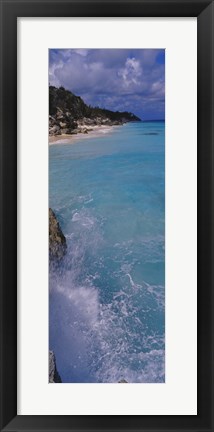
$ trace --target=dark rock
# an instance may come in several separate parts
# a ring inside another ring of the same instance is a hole
[[[128,383],[125,379],[121,379],[118,383]]]
[[[67,247],[65,237],[62,231],[55,215],[52,209],[50,207],[49,210],[49,259],[52,260],[60,260],[65,255]]]
[[[49,122],[53,122],[54,123],[55,122],[55,118],[53,116],[49,115]]]
[[[49,351],[49,383],[62,383],[61,377],[60,376],[57,370],[56,361],[55,356],[53,351]]]
[[[60,133],[60,127],[56,125],[53,126],[49,128],[49,133],[50,135],[54,135]]]

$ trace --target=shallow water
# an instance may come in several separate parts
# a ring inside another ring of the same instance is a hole
[[[55,351],[58,369],[63,382],[117,382],[123,378],[130,382],[164,382],[165,378],[165,299],[165,255],[164,251],[165,237],[165,147],[164,143],[165,127],[164,122],[144,122],[124,125],[101,137],[88,138],[71,145],[62,143],[50,146],[49,155],[50,164],[49,171],[50,206],[55,211],[67,240],[68,252],[61,266],[57,271],[50,270],[50,348]]]

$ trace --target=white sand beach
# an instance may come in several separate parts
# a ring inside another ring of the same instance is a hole
[[[117,125],[111,126],[100,125],[100,126],[95,125],[94,127],[93,125],[93,130],[89,130],[88,133],[68,134],[63,134],[59,135],[49,136],[49,145],[60,144],[60,143],[64,144],[66,143],[73,144],[80,140],[86,139],[88,138],[99,137],[114,131],[118,126]],[[121,126],[120,124],[119,127]]]

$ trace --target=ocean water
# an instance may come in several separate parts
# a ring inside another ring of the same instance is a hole
[[[121,378],[131,383],[161,383],[165,381],[165,190],[165,122],[140,122],[116,127],[102,136],[77,141],[73,144],[60,144],[49,146],[49,203],[56,214],[67,240],[68,252],[58,269],[50,269],[49,282],[49,337],[50,349],[54,350],[57,361],[57,366],[63,382],[94,383],[117,383]]]

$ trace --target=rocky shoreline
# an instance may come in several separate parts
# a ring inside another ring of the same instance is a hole
[[[113,121],[108,118],[102,119],[104,118],[98,117],[92,119],[84,117],[81,119],[74,122],[68,112],[64,113],[59,107],[56,113],[54,116],[49,115],[49,137],[53,136],[68,135],[87,134],[93,131],[98,127],[105,127],[118,126],[127,122],[120,121]]]
[[[49,265],[51,266],[55,265],[59,263],[66,253],[67,248],[66,239],[62,231],[59,223],[57,219],[55,214],[51,208],[49,208]],[[53,351],[49,351],[49,383],[61,383],[62,381],[57,369],[55,355]]]
[[[53,351],[49,351],[49,383],[62,383],[62,381],[57,369],[56,362],[56,360],[55,355]]]
[[[95,129],[95,127],[100,127],[104,126],[108,127],[120,125],[129,122],[140,121],[142,120],[132,113],[124,111],[125,112],[115,112],[97,107],[88,106],[80,97],[67,90],[62,87],[58,88],[51,86],[49,88],[49,137],[67,135],[87,134]]]
[[[62,259],[66,253],[67,248],[66,239],[62,231],[59,223],[57,219],[55,214],[51,208],[49,208],[49,261],[58,261]]]

